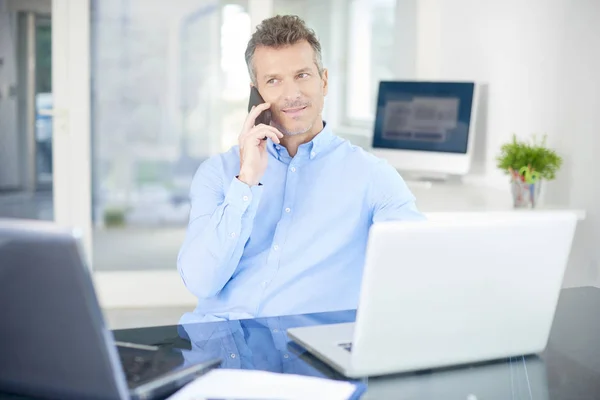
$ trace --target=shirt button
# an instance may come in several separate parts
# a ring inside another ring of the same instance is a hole
[[[311,157],[313,157],[313,159],[316,155],[316,152],[312,151],[311,153]]]
[[[243,200],[246,201],[250,200],[249,199],[249,197],[247,196],[243,196]]]
[[[288,360],[289,356],[288,354],[284,354],[283,356],[286,360],[287,358]]]
[[[236,358],[236,354],[232,353],[231,352],[230,356],[233,360],[234,359]]]
[[[263,288],[267,286],[268,284],[268,282],[267,281],[263,281],[262,284],[262,286]]]
[[[279,246],[278,245],[274,245],[273,248],[276,252],[279,248]]]
[[[296,168],[294,167],[292,167],[290,168],[291,172],[296,172]]]
[[[230,237],[234,238],[236,235],[236,233],[235,232],[231,232],[230,235]]]
[[[277,145],[276,148],[276,150],[280,150],[281,148],[281,146]]]
[[[292,210],[288,207],[289,208],[285,208],[285,212],[288,213],[292,212],[290,211]]]
[[[273,333],[277,333],[280,331],[276,328],[272,330]]]

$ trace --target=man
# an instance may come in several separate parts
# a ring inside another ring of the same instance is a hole
[[[251,110],[239,135],[239,144],[228,152],[211,158],[202,164],[195,175],[191,189],[191,211],[188,231],[178,259],[178,269],[188,289],[200,299],[192,321],[247,318],[356,308],[358,299],[369,228],[375,222],[387,220],[414,220],[423,218],[415,206],[415,199],[397,172],[388,164],[333,134],[330,127],[322,119],[324,100],[328,90],[328,72],[322,66],[320,45],[314,33],[297,16],[278,16],[263,21],[249,41],[245,56],[252,82],[266,102]],[[255,125],[255,118],[269,107],[272,114],[271,125]]]

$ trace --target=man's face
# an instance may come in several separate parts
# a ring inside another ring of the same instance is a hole
[[[320,76],[315,62],[314,51],[308,41],[302,41],[290,46],[275,48],[260,46],[256,48],[253,60],[258,90],[265,101],[271,104],[272,124],[279,129],[285,135],[294,135],[308,132],[321,121],[324,102],[324,97],[327,93],[327,70],[322,71],[324,76]]]

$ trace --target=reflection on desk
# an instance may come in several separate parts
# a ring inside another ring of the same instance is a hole
[[[232,321],[217,323],[196,324],[178,327],[180,336],[189,338],[192,345],[192,351],[186,354],[190,363],[197,362],[196,357],[218,356],[224,360],[223,367],[228,368],[256,369],[274,372],[324,377],[335,379],[345,378],[295,344],[288,341],[285,331],[287,328],[325,323],[347,322],[354,320],[354,312],[343,312],[317,315],[312,315]],[[479,399],[548,399],[546,373],[543,361],[538,357],[517,357],[496,362],[466,367],[444,369],[435,372],[425,371],[399,376],[378,378],[363,381],[369,386],[369,397],[374,398],[404,398],[445,399],[452,398],[472,400]],[[536,397],[531,397],[532,392],[536,393]]]
[[[329,323],[353,322],[355,318],[355,311],[280,317],[225,321],[221,322],[201,323],[178,326],[179,336],[190,341],[192,351],[185,354],[186,360],[193,364],[208,354],[219,357],[223,360],[221,367],[228,368],[256,369],[273,372],[287,373],[323,377],[341,377],[334,374],[329,369],[321,370],[301,360],[298,356],[298,352],[291,348],[286,332],[288,328]]]
[[[518,357],[480,364],[365,379],[368,386],[367,399],[464,399],[468,400],[513,399],[596,399],[600,397],[600,289],[594,288],[576,288],[562,291],[547,351],[539,356]],[[285,330],[292,327],[354,321],[355,311],[328,313],[247,320],[204,323],[177,326],[115,331],[115,339],[153,345],[181,347],[192,350],[184,355],[191,364],[196,357],[217,356],[224,358],[223,367],[253,369],[340,379],[344,378],[286,338]],[[390,354],[395,343],[390,343]]]

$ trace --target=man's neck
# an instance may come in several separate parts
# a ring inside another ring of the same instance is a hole
[[[281,145],[285,147],[288,153],[293,158],[297,153],[299,146],[309,142],[323,130],[324,126],[323,121],[319,119],[318,123],[314,124],[311,130],[302,134],[292,135],[286,135],[280,140]]]

